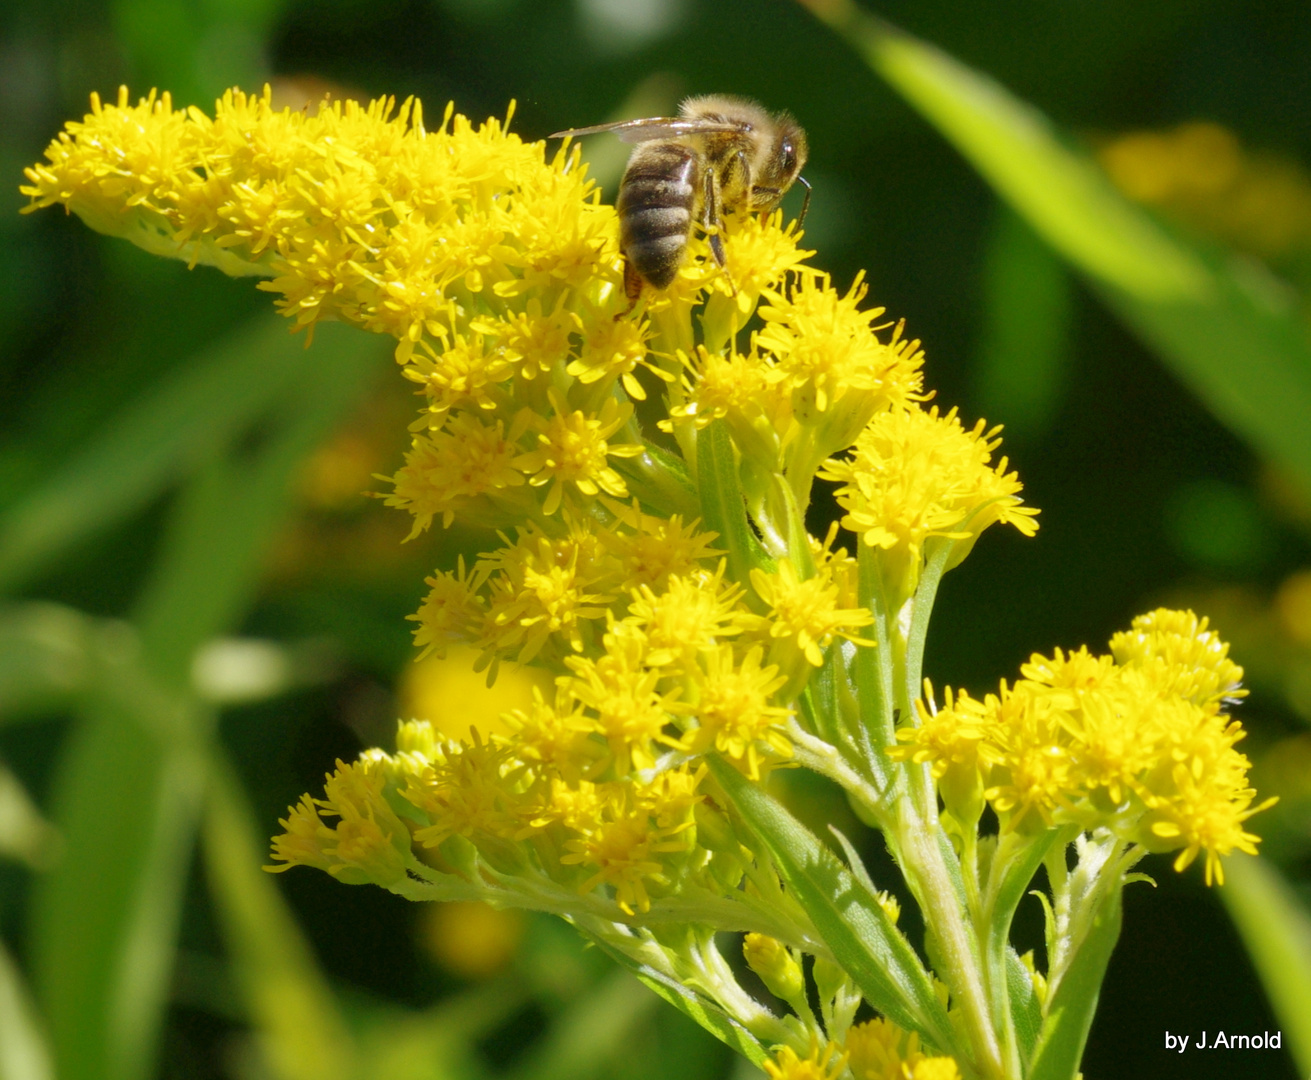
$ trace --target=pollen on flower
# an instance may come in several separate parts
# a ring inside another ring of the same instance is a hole
[[[847,1064],[848,1057],[837,1044],[830,1042],[821,1047],[816,1040],[806,1058],[801,1058],[789,1046],[783,1046],[772,1060],[764,1063],[765,1071],[770,1080],[835,1080],[843,1074]]]
[[[1199,619],[1193,612],[1159,609],[1134,619],[1131,629],[1114,635],[1109,646],[1118,664],[1145,669],[1160,684],[1162,692],[1177,693],[1210,711],[1218,711],[1224,703],[1235,703],[1248,693],[1240,687],[1244,670],[1228,658],[1229,647],[1209,625],[1206,618]]]
[[[637,504],[627,505],[611,500],[603,500],[604,505],[616,516],[616,526],[600,533],[600,540],[618,564],[620,576],[626,590],[642,587],[663,589],[671,576],[691,574],[709,560],[722,555],[722,551],[712,546],[718,534],[699,531],[699,520],[685,525],[678,513],[666,518],[642,512]]]
[[[663,827],[653,813],[654,808],[638,791],[620,785],[610,789],[610,797],[601,809],[601,815],[586,828],[579,823],[581,835],[565,843],[567,853],[561,857],[561,863],[596,870],[580,885],[580,892],[588,892],[603,884],[613,887],[618,905],[626,914],[649,910],[651,902],[649,886],[669,884],[659,854],[683,851],[689,845],[681,835],[691,828],[691,821]]]
[[[499,657],[517,651],[517,662],[526,663],[537,657],[549,642],[553,642],[561,656],[583,649],[590,623],[604,619],[613,596],[602,587],[610,569],[597,559],[601,552],[595,537],[583,527],[562,538],[550,537],[535,527],[521,530],[516,544],[480,557],[478,579],[487,585],[487,608],[475,643],[484,653],[484,663],[492,663]]]
[[[876,415],[858,438],[849,458],[826,460],[819,476],[840,484],[835,494],[844,511],[843,526],[858,534],[865,545],[877,551],[892,609],[914,592],[929,547],[936,542],[953,541],[957,543],[948,561],[948,569],[962,561],[979,535],[994,522],[1009,524],[1028,537],[1037,532],[1036,509],[1023,506],[1016,474],[1006,472],[1006,458],[994,466],[990,459],[1000,440],[981,420],[968,432],[962,427],[954,409],[940,417],[936,406],[926,411],[919,408],[893,409]]]
[[[515,788],[515,761],[503,746],[481,741],[475,733],[473,742],[460,745],[441,760],[433,762],[422,774],[410,777],[402,795],[427,815],[431,824],[415,831],[414,840],[425,847],[435,848],[451,836],[509,838],[518,832],[521,795]]]
[[[809,664],[818,667],[823,663],[823,652],[837,636],[872,644],[857,637],[857,630],[874,622],[869,609],[840,607],[841,585],[834,580],[834,564],[822,564],[814,576],[802,580],[790,562],[780,562],[776,573],[768,574],[758,569],[751,570],[751,579],[761,600],[771,609],[766,621],[769,638],[789,640]]]
[[[742,605],[745,589],[724,580],[725,567],[722,562],[714,574],[671,575],[660,593],[645,584],[633,591],[627,621],[641,631],[647,644],[646,663],[654,667],[669,665],[680,659],[691,661],[700,650],[714,648],[719,641],[736,636],[756,618]]]
[[[1241,725],[1220,711],[1222,701],[1236,698],[1241,670],[1227,658],[1228,646],[1191,613],[1161,610],[1135,620],[1134,629],[1113,637],[1114,655],[1094,655],[1085,649],[1033,657],[1022,667],[1022,678],[979,701],[960,691],[941,710],[920,706],[920,724],[902,729],[892,756],[930,763],[944,801],[954,813],[971,784],[979,785],[1006,830],[1075,822],[1085,829],[1106,828],[1125,841],[1159,852],[1178,851],[1175,865],[1180,871],[1205,852],[1207,882],[1223,880],[1220,859],[1235,850],[1255,853],[1257,839],[1243,824],[1272,803],[1254,805],[1255,791],[1247,784],[1248,759],[1234,748],[1244,735]]]
[[[687,700],[674,703],[673,709],[696,723],[686,730],[681,744],[691,753],[702,753],[714,748],[752,780],[758,780],[763,769],[792,757],[792,745],[781,727],[792,713],[791,708],[770,703],[774,694],[786,682],[774,665],[762,666],[763,648],[754,646],[738,662],[731,645],[725,644],[703,653],[700,665],[687,669],[690,684]]]
[[[631,412],[631,405],[620,406],[613,398],[607,399],[599,415],[590,416],[579,410],[569,411],[553,389],[551,396],[553,415],[536,420],[539,444],[537,448],[516,458],[514,464],[527,476],[534,487],[552,485],[543,506],[543,513],[553,514],[560,506],[567,489],[575,488],[584,495],[594,497],[602,493],[624,499],[628,493],[624,480],[609,464],[609,456],[630,457],[642,453],[642,446],[632,444],[610,444],[607,440],[624,426]]]
[[[676,742],[664,732],[671,719],[668,713],[678,689],[660,690],[661,673],[646,665],[647,646],[644,638],[621,627],[605,636],[603,654],[597,658],[576,656],[567,658],[566,663],[573,675],[561,678],[560,685],[572,698],[587,709],[595,731],[604,737],[616,762],[619,773],[626,774],[634,768],[648,769],[654,766],[658,749]]]
[[[889,1020],[878,1018],[854,1026],[846,1033],[845,1048],[854,1080],[960,1080],[959,1068],[953,1058],[928,1056],[922,1051],[918,1034],[904,1031]]]
[[[348,883],[371,882],[386,886],[404,877],[410,844],[409,831],[384,798],[385,770],[365,762],[352,765],[338,761],[336,771],[327,776],[324,799],[315,800],[305,795],[281,822],[286,832],[272,840],[272,856],[283,864],[265,868],[277,873],[298,864],[315,866]],[[325,815],[339,818],[335,827],[326,822]]]
[[[824,275],[813,274],[798,276],[791,289],[759,312],[767,327],[757,336],[758,344],[778,358],[777,378],[791,390],[797,411],[808,416],[835,408],[846,394],[858,392],[865,396],[866,418],[882,408],[903,407],[917,399],[921,381],[922,354],[916,342],[907,342],[894,335],[891,343],[880,342],[870,327],[883,313],[883,308],[859,309],[868,289],[859,275],[846,294],[839,294]]]
[[[406,618],[419,624],[414,633],[414,644],[421,650],[418,660],[432,654],[443,657],[450,645],[469,641],[485,618],[484,602],[477,594],[477,586],[467,573],[462,555],[455,572],[440,572],[424,580],[430,590],[417,613]]]
[[[458,514],[467,521],[494,517],[498,494],[526,483],[523,474],[513,466],[518,453],[515,432],[506,433],[503,422],[483,423],[476,414],[460,414],[442,430],[433,435],[416,437],[402,467],[391,479],[395,490],[384,498],[387,505],[407,509],[416,519],[407,540],[428,529],[434,516],[441,515],[443,527],[450,527]],[[476,504],[481,498],[485,510]]]

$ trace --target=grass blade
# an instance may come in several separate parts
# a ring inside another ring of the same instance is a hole
[[[946,54],[861,11],[851,0],[802,0],[853,45],[871,67],[942,133],[1011,207],[1092,284],[1111,307],[1195,391],[1217,417],[1259,451],[1311,485],[1311,343],[1288,290],[1248,260],[1202,248],[1175,235],[1118,193],[1093,161],[1058,132],[1046,117],[992,80]]]
[[[273,878],[261,870],[263,847],[237,779],[225,761],[213,760],[203,828],[204,852],[208,884],[224,930],[224,939],[271,1074],[277,1080],[347,1080],[354,1070],[355,1049],[336,1002]]]
[[[53,1080],[54,1075],[49,1055],[35,1012],[18,968],[6,948],[0,942],[0,1080]]]
[[[1225,885],[1217,891],[1241,935],[1282,1028],[1288,1035],[1288,1049],[1302,1075],[1311,1074],[1311,912],[1269,861],[1238,854],[1225,862]]]
[[[211,712],[195,703],[189,688],[190,661],[200,644],[234,626],[254,592],[262,556],[285,509],[293,471],[359,393],[363,380],[377,369],[375,340],[343,330],[316,349],[261,446],[247,462],[217,457],[190,483],[178,505],[152,581],[138,604],[141,653],[103,671],[98,696],[73,732],[56,784],[54,820],[65,836],[65,858],[38,886],[32,912],[34,969],[61,1080],[140,1080],[149,1074],[172,961],[182,893],[206,783]]]

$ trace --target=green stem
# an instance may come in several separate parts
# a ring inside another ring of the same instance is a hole
[[[945,854],[951,847],[945,841],[936,811],[924,793],[933,790],[927,767],[911,765],[907,768],[911,797],[898,803],[898,844],[902,866],[935,943],[939,973],[949,987],[974,1053],[974,1067],[983,1078],[1006,1077],[997,1035],[993,1027],[987,981],[984,976],[976,934],[967,915],[965,898],[959,877],[959,867],[954,875]],[[926,804],[932,806],[928,816],[920,812]]]

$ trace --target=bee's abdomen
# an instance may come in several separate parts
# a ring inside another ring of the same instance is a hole
[[[686,248],[696,201],[697,159],[693,150],[680,144],[655,142],[641,145],[631,158],[621,184],[617,206],[621,228],[621,248],[641,277],[657,288],[666,288],[676,276]]]

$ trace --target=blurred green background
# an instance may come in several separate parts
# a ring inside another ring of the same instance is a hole
[[[185,1078],[746,1077],[720,1045],[550,920],[415,904],[303,870],[272,879],[256,870],[284,807],[427,700],[460,712],[477,690],[447,671],[414,668],[407,627],[427,574],[482,538],[436,533],[401,547],[409,522],[359,494],[400,462],[411,401],[383,341],[329,326],[307,353],[251,283],[153,258],[51,210],[19,217],[21,172],[95,91],[170,89],[176,102],[209,108],[223,88],[273,82],[281,99],[419,94],[433,114],[448,100],[477,120],[518,101],[513,127],[526,137],[627,116],[671,112],[683,94],[732,91],[793,111],[811,136],[809,245],[843,288],[863,268],[875,301],[923,341],[938,402],[1006,426],[1005,446],[1043,518],[1036,540],[992,534],[941,590],[925,668],[935,682],[984,691],[1034,652],[1104,642],[1136,614],[1164,602],[1209,614],[1248,671],[1253,695],[1241,708],[1258,789],[1283,801],[1255,822],[1270,860],[1239,868],[1223,892],[1148,859],[1157,887],[1134,885],[1085,1063],[1086,1076],[1298,1076],[1289,1052],[1167,1053],[1164,1032],[1273,1032],[1311,1056],[1311,735],[1311,311],[1311,7],[1289,1],[884,3],[877,14],[1007,88],[1019,101],[1000,99],[965,70],[865,22],[847,26],[847,40],[792,0],[119,0],[9,0],[0,13],[0,377],[0,1080]],[[600,139],[586,149],[612,198],[624,148]],[[792,781],[812,819],[846,813],[826,789]],[[1041,943],[1037,903],[1022,914],[1021,948]]]

